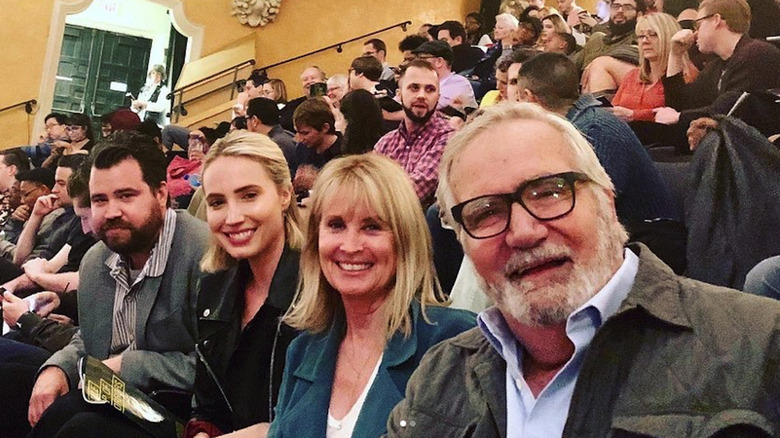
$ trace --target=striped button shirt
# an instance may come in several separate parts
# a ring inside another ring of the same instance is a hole
[[[162,276],[165,270],[172,243],[176,225],[176,213],[171,209],[167,209],[164,220],[162,231],[147,261],[135,279],[131,280],[129,273],[129,263],[121,255],[114,253],[108,257],[105,263],[110,268],[110,274],[116,282],[113,312],[114,313],[110,354],[115,355],[120,354],[127,349],[135,350],[135,342],[137,303],[138,293],[145,278]]]

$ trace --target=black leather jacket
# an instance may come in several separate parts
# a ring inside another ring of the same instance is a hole
[[[196,345],[197,356],[195,384],[195,406],[191,421],[209,422],[225,433],[264,421],[271,421],[281,382],[287,347],[297,334],[295,330],[281,322],[281,317],[292,303],[297,285],[300,252],[285,247],[272,280],[268,297],[263,307],[272,306],[266,310],[275,315],[274,321],[252,321],[276,328],[271,347],[263,351],[252,351],[250,355],[257,355],[268,360],[270,378],[263,378],[268,384],[255,388],[237,388],[228,386],[228,375],[236,382],[235,369],[229,369],[232,356],[236,353],[242,333],[241,320],[243,309],[243,295],[247,280],[251,277],[248,263],[244,260],[231,269],[208,275],[202,278],[197,310],[198,320],[198,341]],[[235,392],[254,394],[250,400],[234,396]],[[258,315],[264,312],[262,307]]]

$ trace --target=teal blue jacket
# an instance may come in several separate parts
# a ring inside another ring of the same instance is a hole
[[[268,437],[322,438],[326,435],[327,417],[338,350],[345,331],[345,324],[342,316],[336,319],[329,330],[320,334],[305,333],[296,338],[289,347],[275,418]],[[370,388],[358,417],[352,438],[368,437],[375,438],[386,432],[386,423],[392,408],[403,399],[407,382],[426,351],[439,342],[457,335],[475,326],[475,315],[469,311],[430,306],[425,309],[430,325],[421,316],[419,303],[415,301],[410,310],[412,317],[412,333],[405,339],[402,333],[396,333],[387,344],[375,379]]]

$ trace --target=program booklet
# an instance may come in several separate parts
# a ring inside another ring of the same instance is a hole
[[[83,397],[86,402],[94,404],[109,404],[152,435],[161,438],[169,438],[173,436],[181,436],[184,427],[177,417],[139,390],[127,384],[100,360],[90,356],[86,356],[80,360],[79,370],[80,370]]]

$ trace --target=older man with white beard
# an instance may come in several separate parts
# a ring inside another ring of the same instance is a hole
[[[643,245],[624,247],[627,237],[615,214],[613,185],[587,142],[568,121],[532,105],[509,103],[490,107],[451,139],[442,159],[438,197],[447,222],[451,223],[481,279],[483,289],[497,304],[478,315],[479,327],[430,349],[409,382],[405,399],[394,409],[388,422],[388,436],[444,436],[505,437],[774,436],[780,426],[778,369],[778,302],[678,277]]]

